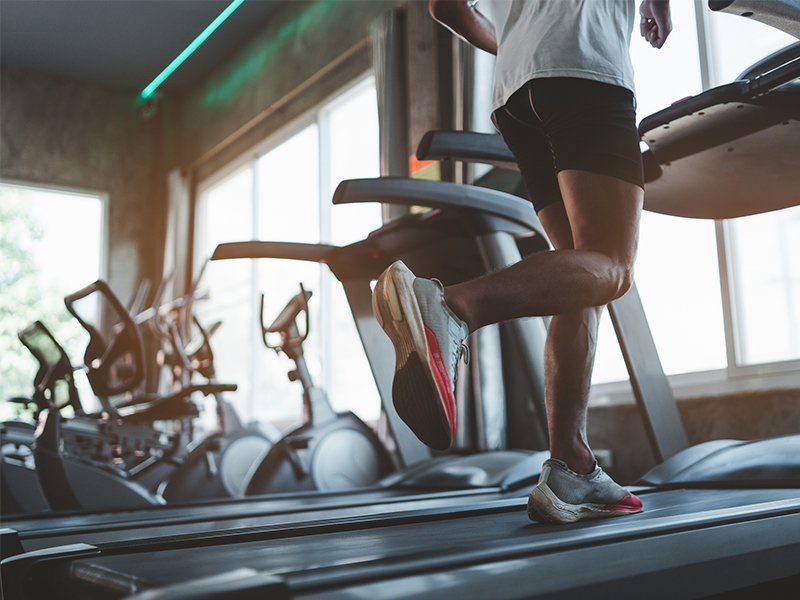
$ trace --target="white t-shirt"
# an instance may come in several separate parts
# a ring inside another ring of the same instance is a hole
[[[633,69],[629,49],[636,11],[635,0],[493,0],[492,5],[498,42],[498,54],[495,71],[492,111],[503,106],[511,95],[532,78],[567,77],[589,79],[620,86],[634,91]]]

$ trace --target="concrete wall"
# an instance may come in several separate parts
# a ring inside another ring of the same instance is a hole
[[[145,121],[140,115],[135,94],[105,88],[41,73],[2,66],[0,73],[0,177],[21,182],[38,183],[108,193],[108,281],[119,296],[126,300],[143,277],[160,278],[165,227],[166,169],[174,159],[170,150],[175,144],[167,132],[163,113]]]
[[[684,399],[678,401],[679,410],[691,445],[717,439],[733,439],[748,440],[800,433],[800,389],[793,388]],[[634,403],[590,407],[588,422],[588,435],[590,444],[594,450],[611,450],[613,465],[606,470],[616,479],[627,484],[635,481],[656,464],[648,442],[641,417]]]

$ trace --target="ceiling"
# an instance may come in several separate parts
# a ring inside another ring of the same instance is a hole
[[[231,0],[0,0],[0,63],[36,70],[96,84],[140,92],[168,65],[229,5]],[[185,91],[255,34],[269,19],[281,4],[282,0],[247,0],[160,86],[159,91],[175,93]]]

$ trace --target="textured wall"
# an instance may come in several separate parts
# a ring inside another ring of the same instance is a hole
[[[168,138],[163,129],[164,119],[160,115],[148,120],[141,119],[135,94],[113,90],[36,72],[3,66],[0,71],[0,176],[7,179],[108,193],[108,280],[113,289],[125,300],[135,289],[142,277],[159,278],[164,236],[166,187],[165,167],[170,161]]]

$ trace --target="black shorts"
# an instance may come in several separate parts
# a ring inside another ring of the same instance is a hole
[[[563,170],[574,169],[609,175],[627,181],[644,188],[643,170],[639,136],[636,124],[633,92],[625,88],[592,80],[573,78],[541,78],[531,80],[511,96],[505,106],[493,112],[493,120],[516,159],[531,199],[537,212],[546,206],[563,200],[558,186],[557,173]]]

